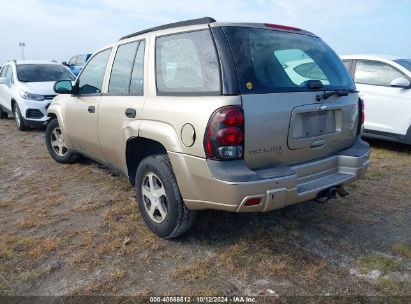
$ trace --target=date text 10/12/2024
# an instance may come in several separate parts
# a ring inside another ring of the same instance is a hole
[[[159,296],[154,296],[149,298],[150,303],[257,303],[257,297],[241,296],[233,296],[229,297],[225,296],[216,297],[202,296]]]

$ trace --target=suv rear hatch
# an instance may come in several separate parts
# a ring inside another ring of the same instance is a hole
[[[244,160],[249,168],[258,169],[274,165],[293,164],[327,156],[352,145],[357,133],[359,115],[358,106],[358,96],[353,82],[338,56],[319,38],[307,32],[278,30],[262,25],[262,27],[251,27],[229,26],[222,27],[232,50],[237,72],[244,111],[244,129],[245,133],[244,152]]]

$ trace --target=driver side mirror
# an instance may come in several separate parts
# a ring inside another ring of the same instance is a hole
[[[399,78],[394,79],[390,84],[391,87],[404,88],[410,88],[411,84],[411,82],[407,79],[403,77],[399,77]]]
[[[0,77],[0,84],[7,85],[8,85],[8,80],[4,77]]]
[[[67,66],[68,66],[67,62],[65,60],[64,62],[63,60],[62,65]]]
[[[73,94],[74,92],[73,86],[71,81],[69,80],[60,80],[55,83],[53,88],[56,93],[59,94]]]

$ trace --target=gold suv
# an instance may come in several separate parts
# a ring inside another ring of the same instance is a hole
[[[137,203],[145,222],[151,230],[162,237],[171,238],[181,235],[191,227],[199,209],[217,209],[236,212],[264,212],[313,199],[326,200],[339,194],[346,195],[343,185],[359,178],[368,165],[369,145],[361,140],[359,135],[364,121],[363,104],[357,93],[353,81],[339,58],[321,39],[309,32],[297,28],[267,23],[220,23],[211,18],[202,18],[160,26],[123,37],[118,41],[95,52],[75,81],[56,81],[54,88],[58,95],[48,109],[49,122],[46,132],[46,143],[51,156],[59,163],[73,163],[81,154],[121,171],[135,187]]]

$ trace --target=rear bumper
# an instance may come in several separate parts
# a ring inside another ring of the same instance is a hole
[[[277,166],[255,171],[249,170],[242,161],[220,162],[213,161],[191,156],[169,152],[170,159],[184,200],[187,206],[192,209],[217,209],[238,212],[265,212],[316,198],[318,193],[328,188],[349,183],[360,178],[364,173],[369,163],[369,145],[358,137],[353,146],[336,154],[324,158],[289,166]],[[244,206],[247,199],[255,197],[261,198],[260,204],[253,206]]]

